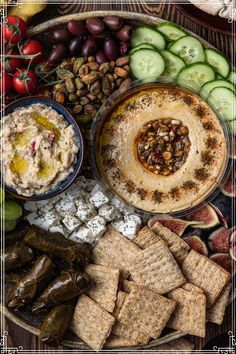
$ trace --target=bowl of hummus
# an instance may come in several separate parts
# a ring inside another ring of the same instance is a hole
[[[65,190],[74,181],[80,170],[83,158],[84,150],[82,134],[79,127],[74,119],[68,111],[61,105],[51,100],[41,97],[30,97],[17,100],[6,107],[2,114],[1,130],[0,131],[2,142],[1,171],[5,185],[6,190],[18,197],[24,199],[37,200],[41,200],[49,198]]]
[[[146,83],[140,81],[131,84],[126,92],[115,93],[103,106],[99,112],[92,128],[91,146],[91,154],[95,175],[105,189],[117,197],[125,204],[143,213],[165,213],[183,216],[188,212],[200,206],[214,194],[226,173],[228,162],[228,135],[227,128],[218,116],[214,109],[196,93],[175,83],[160,82],[151,82],[146,80]]]

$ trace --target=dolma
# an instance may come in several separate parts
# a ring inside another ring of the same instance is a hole
[[[46,255],[41,255],[36,261],[34,265],[31,270],[16,283],[10,292],[7,296],[6,300],[9,307],[12,308],[18,309],[31,302],[37,294],[46,283],[51,280],[51,279],[54,274],[54,265],[50,258]]]
[[[79,269],[84,266],[89,262],[90,256],[90,247],[85,244],[81,244],[65,238],[63,234],[57,233],[53,233],[47,232],[33,225],[27,232],[24,239],[25,243],[32,247],[37,249],[44,253],[50,254],[62,259],[66,261],[71,266],[74,268]]]
[[[69,270],[61,273],[61,275],[54,279],[48,286],[34,303],[32,306],[32,313],[38,313],[49,308],[57,305],[67,301],[75,297],[89,289],[92,283],[90,278],[88,274],[79,272],[74,270]]]
[[[6,271],[10,271],[20,267],[26,263],[33,259],[34,255],[32,249],[23,243],[21,242],[16,242],[16,243],[7,247],[6,247],[5,251],[1,257],[2,258],[4,258],[5,262],[5,269]]]
[[[65,303],[67,304],[62,304],[52,308],[43,321],[42,325],[40,327],[39,332],[39,339],[46,344],[53,346],[58,346],[62,340],[65,332],[70,326],[73,315],[75,304],[71,304]]]
[[[15,242],[22,241],[25,236],[26,233],[30,226],[28,223],[27,224],[22,226],[22,223],[21,225],[21,229],[10,233],[7,233],[5,236],[5,245],[6,247],[15,243]]]

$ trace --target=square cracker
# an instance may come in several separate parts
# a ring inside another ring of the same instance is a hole
[[[74,313],[71,327],[72,331],[94,350],[97,351],[101,350],[107,338],[110,334],[113,325],[115,321],[113,316],[98,305],[91,299],[85,295],[81,295],[78,300]]]
[[[142,228],[138,233],[132,240],[136,245],[142,249],[144,249],[159,241],[163,240],[148,227],[146,226]]]
[[[96,302],[102,307],[109,312],[113,312],[115,305],[116,299],[119,280],[119,273],[120,275],[119,269],[111,268],[105,266],[90,264],[84,269],[90,276],[95,283],[93,287],[92,287],[87,291],[87,295]]]
[[[133,281],[129,280],[124,280],[123,283],[123,289],[125,293],[130,293],[134,287],[139,287],[139,285]]]
[[[138,331],[149,337],[149,336],[155,339],[159,338],[160,335],[175,308],[176,304],[175,301],[170,300],[150,290],[146,289],[142,287],[135,287],[131,292],[126,298],[117,319],[123,325],[127,326],[129,329],[129,331]],[[128,330],[125,337],[129,338]]]
[[[146,344],[149,342],[150,336],[146,336],[146,335],[137,330],[133,330],[129,325],[125,324],[122,323],[117,320],[114,325],[112,329],[112,335],[114,335],[128,339],[138,343],[139,344]]]
[[[135,261],[141,251],[140,248],[130,241],[117,231],[111,226],[108,226],[107,231],[99,240],[97,244],[94,248],[92,252],[92,257],[93,263],[112,267],[117,268],[121,270],[124,276],[128,271],[128,265],[134,261]]]
[[[113,313],[113,315],[116,319],[117,318],[119,314],[125,300],[127,294],[125,292],[119,291],[117,295],[115,306]]]
[[[182,285],[181,288],[187,291],[202,293],[204,294],[204,291],[200,288],[190,283],[186,283]]]
[[[108,349],[119,348],[127,347],[131,347],[135,346],[139,344],[139,342],[129,339],[119,336],[114,335],[110,335],[106,342],[104,346],[104,348]]]
[[[136,262],[132,264],[129,268],[131,273],[132,279],[139,285],[143,286],[160,294],[164,294],[180,286],[186,282],[186,281],[180,269],[168,248],[162,241],[159,241],[142,251],[139,257],[137,257]]]
[[[179,288],[170,292],[167,297],[177,303],[175,310],[171,316],[167,326],[176,330],[200,337],[205,337],[206,307],[206,296],[201,293],[189,291]]]
[[[164,344],[158,345],[155,349],[155,353],[159,353],[163,354],[164,353],[168,354],[169,352],[171,353],[186,354],[190,354],[194,348],[195,347],[194,343],[193,343],[189,341],[184,338],[180,338],[175,340]],[[144,354],[146,354],[145,351],[141,353]]]
[[[207,308],[212,307],[215,302],[220,295],[222,291],[225,286],[229,281],[231,277],[230,273],[220,266],[205,256],[200,254],[192,249],[182,264],[183,273],[186,277],[187,281],[203,289],[206,295],[207,301]]]
[[[223,290],[221,294],[213,306],[213,307],[208,310],[207,315],[207,320],[216,324],[221,325],[223,321],[226,307],[228,303],[230,292],[232,284],[230,282]]]

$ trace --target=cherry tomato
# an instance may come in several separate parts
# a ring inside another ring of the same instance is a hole
[[[8,72],[13,73],[18,69],[22,67],[22,60],[19,58],[5,58],[5,60],[3,64],[4,69]],[[17,52],[12,50],[12,51],[7,52],[6,54],[13,55],[20,55]]]
[[[7,72],[2,72],[2,76],[0,78],[0,94],[2,95],[4,93],[8,93],[10,90],[12,86],[12,80],[10,76]]]
[[[23,55],[31,55],[38,54],[32,61],[33,64],[39,63],[41,60],[43,56],[43,46],[40,42],[36,40],[30,39],[25,42],[21,49]],[[30,59],[24,59],[25,63],[29,63]]]
[[[28,73],[26,68],[23,68],[15,72],[12,82],[14,90],[19,93],[25,95],[29,95],[33,93],[36,89],[37,85],[37,81],[38,81],[36,73],[32,70],[28,70]]]
[[[18,16],[8,16],[6,21],[7,22],[3,24],[3,32],[5,40],[10,43],[16,43],[25,38],[26,37],[28,32],[26,22]]]

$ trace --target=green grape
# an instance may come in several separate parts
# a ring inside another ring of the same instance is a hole
[[[5,193],[4,188],[3,190],[0,186],[0,204],[4,201],[5,197]]]
[[[5,223],[5,231],[10,232],[8,231],[13,231],[15,228],[17,224],[17,220],[5,220],[4,225]]]
[[[15,220],[21,217],[22,215],[22,207],[18,204],[12,201],[6,201],[5,204],[5,220],[10,221]]]

